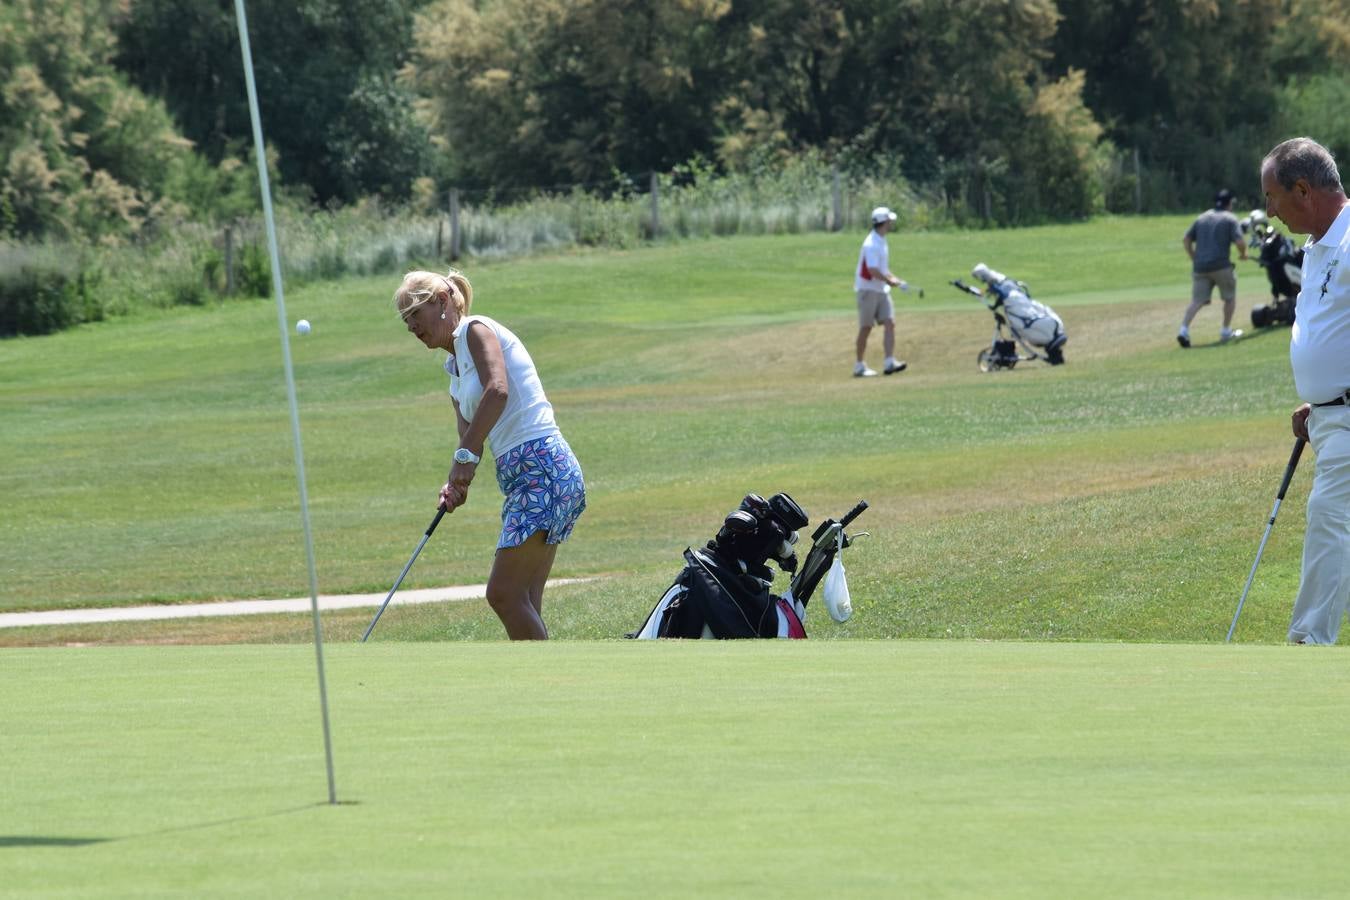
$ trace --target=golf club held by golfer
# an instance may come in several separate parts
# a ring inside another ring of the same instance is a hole
[[[1274,525],[1278,511],[1291,481],[1306,442],[1301,436],[1296,440],[1277,495],[1269,517],[1268,523],[1258,548],[1257,553],[1226,637],[1226,642],[1231,642],[1238,620],[1253,582],[1256,570]]]
[[[434,517],[407,563],[403,568],[394,584],[363,635],[362,642],[366,642],[383,613],[403,580],[446,512],[445,506],[439,506]]]

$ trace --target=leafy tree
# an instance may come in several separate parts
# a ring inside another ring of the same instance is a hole
[[[1265,56],[1273,29],[1277,31],[1284,15],[1268,0],[1128,0],[1104,4],[1089,0],[1059,0],[1063,19],[1052,43],[1055,71],[1079,68],[1086,72],[1085,101],[1106,126],[1108,136],[1122,146],[1139,148],[1149,165],[1170,173],[1172,199],[1192,204],[1207,201],[1219,185],[1254,193],[1255,172],[1275,109],[1275,78]]]
[[[268,142],[276,148],[281,179],[291,186],[305,185],[319,202],[351,202],[369,193],[403,200],[427,165],[428,137],[413,117],[413,98],[395,83],[394,74],[407,56],[413,12],[422,0],[251,0],[247,9],[260,112]],[[118,25],[118,64],[144,89],[164,98],[187,134],[214,161],[224,160],[231,149],[252,136],[233,0],[128,0],[128,12]]]
[[[83,235],[112,241],[134,236],[153,218],[176,215],[179,210],[161,201],[163,173],[190,153],[189,144],[178,134],[164,106],[135,90],[110,64],[115,42],[108,23],[116,4],[111,0],[12,0],[0,9],[0,150],[6,162],[0,174],[0,192],[7,228],[19,237],[64,237]]]
[[[607,181],[613,170],[667,169],[712,147],[714,126],[709,113],[725,91],[719,61],[723,54],[718,26],[731,7],[727,0],[677,0],[644,4],[629,0],[498,0],[481,4],[466,0],[438,0],[418,15],[413,58],[403,74],[424,98],[431,128],[452,159],[455,177],[465,181],[511,187]]]
[[[1285,14],[1274,19],[1266,50],[1269,68],[1280,84],[1287,84],[1298,79],[1350,75],[1350,0],[1287,0],[1282,4]]]
[[[1017,210],[1079,216],[1095,209],[1092,152],[1102,131],[1080,98],[1085,80],[1081,73],[1054,80],[1043,74],[1047,46],[1058,25],[1057,7],[1048,0],[1009,3],[999,0],[919,0],[883,5],[856,1],[760,0],[749,14],[739,93],[724,104],[726,133],[718,142],[724,161],[769,137],[791,147],[814,146],[834,149],[844,159],[874,160],[882,156],[898,157],[906,174],[923,182],[945,178],[951,191],[981,205],[986,194],[1001,219],[1017,219]]]
[[[1289,4],[1289,14],[1272,34],[1269,50],[1270,68],[1281,77],[1276,99],[1275,130],[1271,141],[1308,134],[1328,146],[1338,158],[1344,171],[1350,156],[1350,118],[1345,112],[1350,106],[1350,0],[1294,0]]]

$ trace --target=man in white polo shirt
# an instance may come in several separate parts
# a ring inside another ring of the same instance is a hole
[[[1279,217],[1292,232],[1309,234],[1302,266],[1302,289],[1296,301],[1296,320],[1292,330],[1290,354],[1296,389],[1303,403],[1293,412],[1292,426],[1295,436],[1309,441],[1316,454],[1316,468],[1307,507],[1307,522],[1300,587],[1293,608],[1288,638],[1292,643],[1334,644],[1350,597],[1350,258],[1350,206],[1334,159],[1328,150],[1309,138],[1296,138],[1277,145],[1262,161],[1261,180],[1268,215]]]
[[[889,271],[887,235],[898,215],[883,205],[873,210],[871,214],[872,227],[862,245],[855,273],[855,287],[859,319],[859,329],[856,342],[856,354],[855,377],[870,377],[878,374],[864,362],[866,347],[873,325],[883,325],[884,375],[890,375],[904,370],[908,364],[894,357],[895,339],[894,311],[890,293],[892,285],[905,289],[909,286]]]

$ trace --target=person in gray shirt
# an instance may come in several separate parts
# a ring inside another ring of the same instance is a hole
[[[1214,208],[1200,215],[1185,232],[1181,243],[1192,260],[1192,295],[1176,340],[1183,349],[1191,346],[1189,326],[1200,309],[1210,303],[1214,287],[1218,287],[1224,306],[1220,342],[1226,342],[1242,335],[1241,330],[1231,330],[1231,325],[1236,306],[1236,276],[1228,247],[1236,246],[1242,260],[1248,258],[1239,223],[1232,211],[1234,196],[1230,190],[1222,189],[1216,195]]]

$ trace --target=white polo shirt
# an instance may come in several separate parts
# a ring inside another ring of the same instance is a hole
[[[1302,267],[1302,287],[1296,302],[1296,320],[1292,328],[1290,355],[1297,393],[1305,403],[1322,403],[1332,400],[1350,388],[1350,205],[1343,208],[1329,229],[1318,241],[1305,243]]]
[[[451,378],[449,391],[464,418],[471,421],[482,398],[483,386],[467,345],[468,326],[474,322],[480,322],[492,329],[501,345],[508,385],[508,397],[500,417],[490,430],[487,439],[494,457],[499,457],[523,442],[558,432],[551,405],[544,393],[535,365],[523,344],[509,329],[492,319],[476,315],[463,318],[453,334],[454,353],[447,358],[444,367]]]
[[[855,272],[855,291],[868,290],[890,293],[890,285],[881,277],[881,273],[889,271],[888,255],[888,243],[885,237],[874,228],[863,242]]]

